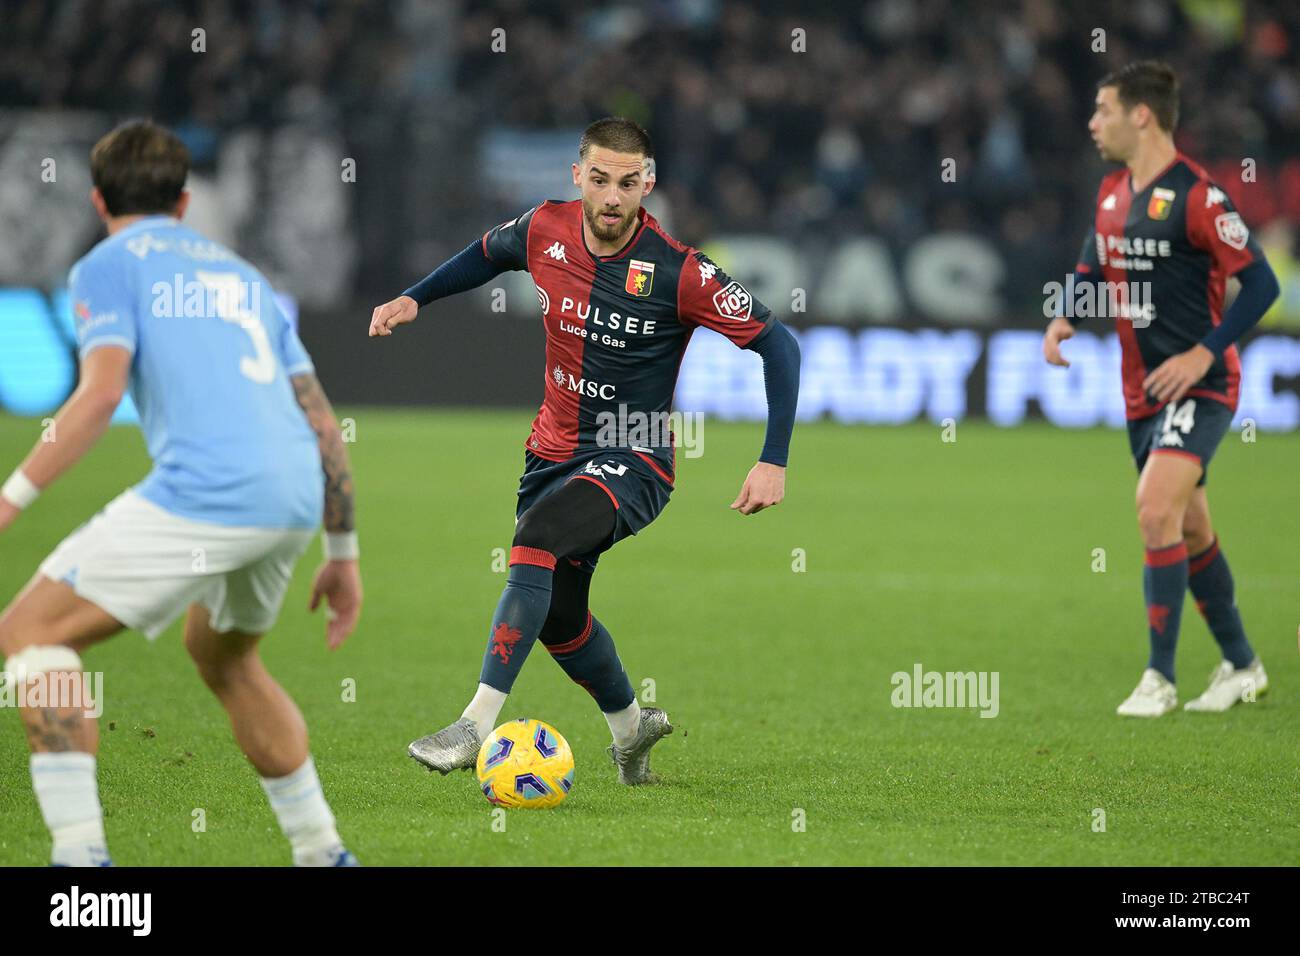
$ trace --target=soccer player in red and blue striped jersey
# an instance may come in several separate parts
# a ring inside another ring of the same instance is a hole
[[[798,388],[799,355],[797,342],[765,306],[703,254],[671,237],[640,204],[654,186],[652,142],[642,127],[626,119],[608,118],[592,124],[583,134],[572,172],[580,200],[549,200],[494,228],[401,296],[373,310],[370,335],[382,337],[415,318],[419,306],[481,285],[505,270],[527,270],[535,283],[546,331],[545,397],[527,438],[508,581],[492,622],[477,691],[458,722],[412,743],[408,752],[420,763],[443,772],[472,766],[533,644],[539,639],[570,677],[590,692],[609,723],[620,782],[634,785],[649,780],[649,747],[673,729],[661,709],[640,708],[608,630],[589,613],[588,592],[599,554],[649,525],[666,505],[674,484],[674,440],[667,423],[679,367],[694,329],[707,327],[763,357],[769,413],[765,444],[731,508],[748,515],[781,502]]]
[[[1205,693],[1185,705],[1186,710],[1218,712],[1267,689],[1268,679],[1245,634],[1235,600],[1233,579],[1211,522],[1205,488],[1208,464],[1237,409],[1240,374],[1237,340],[1256,323],[1278,295],[1277,280],[1230,198],[1199,166],[1177,150],[1172,137],[1178,117],[1178,81],[1171,67],[1145,60],[1128,66],[1100,80],[1089,130],[1102,157],[1125,165],[1103,179],[1096,201],[1095,217],[1074,275],[1075,290],[1092,292],[1093,303],[1112,302],[1122,349],[1122,377],[1131,449],[1139,473],[1136,504],[1145,551],[1144,584],[1150,652],[1149,663],[1136,689],[1117,709],[1122,716],[1159,717],[1177,706],[1174,661],[1185,589],[1189,588],[1224,656]],[[1059,349],[1085,313],[1055,318],[1046,329],[1043,352],[1049,364],[1068,366]],[[1241,289],[1231,306],[1224,310],[1226,279],[1237,277]]]

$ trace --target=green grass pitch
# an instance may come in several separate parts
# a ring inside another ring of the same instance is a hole
[[[762,441],[760,426],[707,422],[703,457],[679,460],[678,490],[659,522],[603,557],[592,606],[613,633],[636,688],[650,685],[680,730],[655,750],[659,785],[620,789],[604,751],[609,732],[591,702],[538,647],[502,714],[547,719],[569,738],[577,759],[576,789],[558,810],[507,812],[502,833],[471,775],[430,776],[405,756],[407,742],[454,719],[474,688],[489,622],[505,576],[492,570],[494,548],[508,548],[528,413],[350,409],[367,601],[360,629],[338,654],[325,651],[322,621],[304,612],[312,559],[301,564],[278,628],[264,643],[265,660],[305,711],[322,780],[346,840],[365,865],[516,864],[1072,864],[1081,865],[1294,864],[1300,851],[1296,727],[1300,443],[1292,435],[1228,436],[1211,468],[1211,503],[1249,632],[1274,682],[1267,696],[1220,716],[1175,713],[1154,722],[1121,721],[1113,710],[1138,679],[1147,655],[1131,466],[1122,432],[960,424],[952,444],[928,423],[890,430],[807,423],[797,428],[785,504],[748,519],[727,510]],[[153,644],[129,632],[87,654],[87,668],[106,673],[99,777],[110,847],[118,865],[285,865],[290,857],[259,787],[183,651],[178,624]],[[116,427],[86,461],[0,538],[0,597],[13,596],[56,542],[147,469],[138,431]],[[30,788],[17,713],[0,711],[0,864],[43,865],[49,841]],[[926,670],[999,672],[1000,710],[991,720],[973,710],[893,708],[891,675],[920,663]],[[1178,661],[1181,699],[1200,693],[1219,655],[1189,600]],[[37,421],[0,417],[0,465],[6,472],[39,434]],[[1106,571],[1093,571],[1095,548],[1105,549]],[[203,810],[207,830],[194,833],[195,810]]]

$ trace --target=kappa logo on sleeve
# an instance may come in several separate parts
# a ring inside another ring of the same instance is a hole
[[[1228,212],[1215,217],[1215,228],[1220,239],[1229,246],[1237,250],[1244,250],[1249,238],[1249,230],[1238,212]]]
[[[728,284],[713,296],[713,303],[718,314],[721,318],[744,322],[750,318],[753,302],[752,297],[742,284],[732,279]]]
[[[701,287],[705,286],[709,280],[713,278],[717,271],[717,266],[703,257],[698,257],[698,264]]]

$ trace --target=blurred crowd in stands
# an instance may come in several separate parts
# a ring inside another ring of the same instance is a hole
[[[1180,71],[1184,87],[1179,146],[1211,167],[1273,249],[1290,254],[1300,206],[1300,3],[1217,0],[889,0],[793,3],[680,0],[594,4],[540,0],[392,0],[388,2],[285,0],[3,0],[0,34],[0,116],[95,110],[113,120],[145,114],[177,127],[190,145],[198,167],[227,189],[283,191],[287,170],[313,166],[304,154],[325,149],[357,159],[358,178],[343,219],[359,236],[351,278],[357,292],[386,289],[518,209],[503,208],[484,180],[475,146],[494,130],[576,131],[599,115],[624,114],[644,123],[656,141],[659,199],[681,239],[698,244],[718,234],[763,233],[805,243],[868,233],[900,249],[937,230],[980,233],[996,244],[1012,267],[1054,275],[1068,268],[1083,236],[1102,165],[1085,132],[1098,77],[1136,57],[1164,57]],[[226,147],[252,130],[263,149],[239,168],[259,187],[229,185]],[[321,182],[279,215],[307,216],[338,163],[315,163]],[[238,234],[261,228],[250,214]],[[299,136],[266,140],[287,127]]]

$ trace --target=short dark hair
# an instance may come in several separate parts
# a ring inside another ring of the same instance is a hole
[[[1133,62],[1105,76],[1097,85],[1098,89],[1110,86],[1116,87],[1118,99],[1126,109],[1131,109],[1143,103],[1151,110],[1163,131],[1172,133],[1177,125],[1179,114],[1179,83],[1175,71],[1166,62],[1151,60]]]
[[[652,141],[647,131],[635,121],[621,117],[607,117],[594,122],[588,126],[581,136],[578,150],[580,160],[585,160],[591,147],[598,146],[622,153],[637,153],[649,159],[654,157]]]
[[[132,120],[120,125],[101,138],[91,150],[91,179],[102,195],[110,215],[169,213],[174,210],[183,190],[190,165],[190,154],[183,142],[172,132],[147,120]]]

